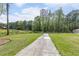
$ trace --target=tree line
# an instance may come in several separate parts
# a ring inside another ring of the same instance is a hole
[[[73,32],[74,29],[78,29],[79,27],[79,10],[73,10],[69,13],[66,15],[64,14],[62,8],[60,8],[53,13],[50,12],[50,10],[48,16],[39,16],[35,17],[34,22],[33,20],[33,25],[32,30],[35,31],[49,32]]]
[[[50,12],[52,11],[49,11],[48,16],[36,16],[33,21],[25,21],[27,20],[22,21],[10,22],[9,25],[10,30],[11,29],[24,30],[29,30],[35,32],[71,32],[75,29],[78,29],[79,27],[79,10],[73,10],[66,15],[64,14],[62,8],[60,8],[53,13]]]
[[[36,16],[33,21],[27,21],[25,20],[23,21],[9,22],[8,16],[9,18],[9,5],[7,2],[6,6],[6,10],[5,8],[6,12],[7,18],[7,24],[5,24],[7,28],[7,36],[9,33],[9,29],[23,30],[27,30],[30,31],[28,30],[35,32],[71,32],[75,29],[78,29],[79,27],[79,10],[73,10],[66,15],[64,14],[62,8],[60,8],[54,12],[52,14],[50,10],[47,16]],[[0,7],[1,7],[0,12],[2,13],[0,13],[1,15],[4,11],[2,10],[4,10],[3,6],[5,6],[1,4]]]
[[[19,21],[13,22],[9,22],[9,29],[13,29],[20,30],[25,30],[29,31],[30,30],[31,32],[32,28],[32,21],[31,20],[29,21],[23,20],[25,21]]]

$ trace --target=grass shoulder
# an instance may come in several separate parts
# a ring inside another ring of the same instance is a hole
[[[79,56],[79,34],[67,33],[52,33],[54,34],[49,34],[49,35],[54,43],[60,54],[64,56]]]
[[[11,42],[5,44],[1,46],[0,47],[0,55],[3,56],[9,56],[16,55],[16,53],[20,51],[22,49],[30,44],[34,41],[40,36],[43,34],[39,33],[27,33],[29,34],[23,33],[25,34],[18,34],[6,36],[3,37],[6,38],[10,38]]]

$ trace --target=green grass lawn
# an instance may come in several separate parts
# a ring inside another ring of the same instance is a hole
[[[79,34],[74,34],[68,33],[70,34],[66,33],[56,33],[52,34],[49,34],[49,35],[57,48],[60,54],[64,56],[79,56]]]
[[[16,53],[20,51],[22,49],[27,46],[35,40],[40,36],[41,36],[41,33],[27,33],[29,34],[23,33],[25,34],[18,34],[6,36],[3,37],[8,38],[12,39],[10,40],[12,41],[8,43],[1,46],[0,47],[0,56],[9,56],[16,55]]]
[[[26,31],[18,30],[10,29],[9,32],[10,30],[10,35],[17,34],[21,34],[28,33],[32,33],[32,31]],[[5,29],[0,29],[0,37],[5,36],[6,36],[7,32],[7,30]]]

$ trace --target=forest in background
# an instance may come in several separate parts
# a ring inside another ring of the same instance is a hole
[[[78,29],[79,27],[79,10],[73,10],[66,15],[64,14],[62,8],[59,8],[59,9],[52,13],[53,12],[49,11],[48,16],[36,16],[34,19],[34,21],[30,20],[30,21],[23,20],[25,21],[23,21],[9,22],[9,29],[23,30],[31,31],[36,32],[63,32],[61,33],[67,32],[71,32],[75,29]],[[0,28],[6,28],[6,24],[2,23],[0,23]]]

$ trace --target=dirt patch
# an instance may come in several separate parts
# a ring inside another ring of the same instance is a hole
[[[0,38],[0,45],[6,44],[7,43],[11,41],[9,38]]]

